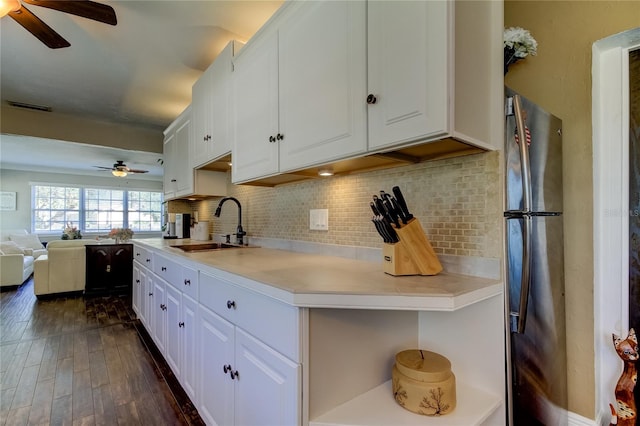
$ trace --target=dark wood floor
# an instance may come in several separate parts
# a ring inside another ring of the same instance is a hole
[[[0,293],[0,425],[174,425],[203,424],[180,390],[176,392],[175,381],[152,345],[146,346],[144,331],[138,332],[138,324],[127,297],[117,296],[85,298],[79,295],[42,300],[35,299],[31,280],[16,289]]]

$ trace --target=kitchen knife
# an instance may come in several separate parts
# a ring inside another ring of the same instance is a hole
[[[389,237],[389,242],[392,243],[396,243],[400,240],[395,230],[392,226],[390,222],[383,218],[381,222],[382,222],[384,228]]]
[[[388,238],[383,231],[380,224],[375,216],[373,218],[372,216],[372,221],[374,224],[379,234],[382,238],[384,243],[388,242],[387,240]]]
[[[388,215],[383,203],[383,200],[378,197],[377,195],[373,195],[373,200],[378,211],[380,215],[382,215],[388,222],[392,222],[393,221],[389,215]]]
[[[406,224],[407,220],[398,204],[394,197],[389,194],[385,193],[384,191],[380,191],[380,194],[383,200],[383,203],[390,215],[397,228],[401,228],[400,220]]]
[[[383,201],[383,205],[385,210],[387,214],[390,219],[390,222],[393,222],[396,226],[396,228],[401,228],[400,221],[396,212],[389,200],[385,198]],[[388,196],[388,194],[384,194],[383,197]]]
[[[413,218],[413,215],[410,213],[405,200],[401,191],[399,187],[397,186],[393,186],[392,190],[395,196],[399,206],[403,213],[406,219],[406,223]]]

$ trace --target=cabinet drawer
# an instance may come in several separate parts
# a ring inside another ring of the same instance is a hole
[[[160,255],[154,255],[153,268],[153,272],[176,288],[181,290],[184,285],[182,281],[182,266],[176,262]]]
[[[198,271],[187,267],[182,266],[182,271],[181,284],[179,289],[185,294],[196,300],[198,299]]]
[[[143,266],[151,270],[153,269],[153,253],[150,251],[138,245],[134,245],[134,252],[133,259],[138,262]]]
[[[201,273],[199,285],[199,300],[201,304],[212,310],[235,325],[243,329],[297,363],[300,362],[299,339],[300,322],[298,309],[268,297],[240,287],[222,279],[205,273]]]

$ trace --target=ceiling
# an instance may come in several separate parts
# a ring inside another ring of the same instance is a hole
[[[71,43],[69,48],[49,49],[10,17],[0,19],[0,94],[3,105],[11,101],[50,107],[53,112],[136,126],[144,126],[163,130],[191,103],[191,86],[231,39],[246,42],[281,5],[283,1],[217,0],[187,1],[128,0],[124,1],[105,0],[101,2],[114,7],[118,21],[116,27],[39,6],[27,5],[32,12]],[[25,139],[3,134],[0,140],[0,165],[16,167],[20,163],[33,166],[47,164],[50,169],[67,168],[60,141],[45,150],[46,140],[28,137],[29,143],[37,143],[42,150],[34,151],[33,145],[24,143]],[[151,169],[148,178],[161,171],[157,162],[158,154],[139,153],[74,143],[74,159],[81,153],[87,171],[95,165],[110,166],[116,159],[125,161],[129,167]]]

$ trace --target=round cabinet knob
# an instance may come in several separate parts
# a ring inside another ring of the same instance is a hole
[[[183,328],[185,325],[185,323],[183,322],[179,322],[178,325],[179,327]]]
[[[184,281],[184,285],[189,285],[190,287],[191,281],[190,283],[190,279],[185,279]]]
[[[230,371],[230,375],[231,379],[239,379],[239,373],[236,369],[236,371]]]
[[[138,283],[139,285],[140,281],[139,279],[138,279],[136,279],[136,283]]]
[[[175,179],[171,179],[171,182],[177,182],[177,180]]]
[[[166,271],[167,268],[163,266],[162,268],[161,266],[161,271],[164,271],[162,272]]]
[[[277,140],[282,140],[284,139],[284,135],[279,133],[278,133],[276,137]]]
[[[231,365],[224,365],[223,368],[223,370],[225,374],[231,371],[232,369]]]
[[[229,309],[233,309],[231,308],[235,309],[236,307],[236,305],[235,301],[228,300],[227,303],[227,308]]]
[[[274,136],[269,136],[269,142],[272,143],[276,142],[276,140]]]
[[[370,93],[367,97],[367,104],[375,104],[377,101],[377,99],[375,95],[371,94]]]
[[[154,293],[150,292],[149,291],[148,296],[153,296],[153,294]]]

